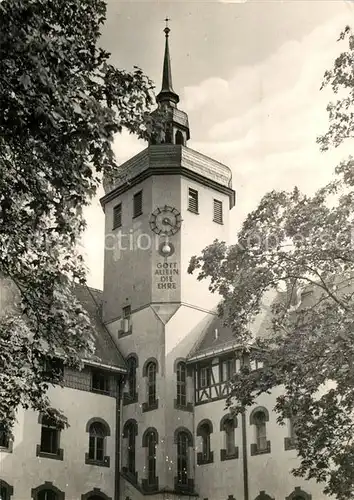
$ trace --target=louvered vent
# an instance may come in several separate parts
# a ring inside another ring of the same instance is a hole
[[[223,224],[223,211],[222,202],[214,199],[213,216],[213,221],[220,224]]]

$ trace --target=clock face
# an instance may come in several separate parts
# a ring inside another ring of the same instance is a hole
[[[150,227],[156,234],[170,236],[176,234],[180,229],[182,220],[181,215],[177,209],[167,205],[163,207],[159,207],[151,214],[150,221]]]

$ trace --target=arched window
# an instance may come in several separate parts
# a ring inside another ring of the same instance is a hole
[[[176,490],[183,492],[193,492],[193,480],[189,476],[190,467],[189,458],[189,447],[193,447],[193,437],[191,433],[186,427],[181,427],[175,430],[174,437],[174,441],[176,445],[177,449],[177,475],[175,478],[175,486]]]
[[[213,431],[213,427],[211,421],[206,419],[199,423],[197,430],[197,436],[200,436],[202,439],[202,451],[197,454],[197,464],[211,463],[213,460],[213,452],[211,451],[210,436]]]
[[[299,487],[295,487],[294,491],[288,496],[287,495],[286,500],[311,500],[312,498],[312,496],[306,492],[304,491]]]
[[[156,390],[156,376],[158,369],[157,362],[155,358],[149,358],[145,363],[143,369],[143,375],[147,380],[147,401],[143,403],[143,407],[142,408],[143,412],[151,410],[157,409],[158,405],[158,401],[156,395],[157,391]]]
[[[8,449],[10,445],[10,437],[6,427],[4,423],[2,422],[0,422],[0,448]]]
[[[220,425],[220,430],[224,432],[224,449],[220,450],[221,461],[233,458],[238,458],[238,447],[235,446],[235,430],[237,427],[237,418],[230,415],[225,415],[221,420]]]
[[[37,500],[57,500],[57,495],[53,490],[49,490],[42,490],[37,496]]]
[[[111,500],[111,498],[109,497],[103,492],[98,488],[94,488],[93,490],[87,493],[81,495],[81,500]]]
[[[110,435],[110,430],[108,424],[103,420],[98,418],[94,418],[89,421],[86,426],[86,430],[89,434],[89,450],[85,457],[85,463],[89,464],[109,466],[109,457],[105,456],[106,452],[106,437]]]
[[[177,365],[177,405],[182,406],[186,406],[187,404],[187,387],[186,378],[187,374],[186,363],[181,361]]]
[[[251,455],[262,453],[270,453],[270,443],[267,438],[266,422],[269,421],[269,415],[267,409],[263,408],[256,408],[251,414],[250,419],[250,423],[255,426],[255,443],[251,445]]]
[[[1,479],[0,480],[0,499],[3,500],[10,500],[10,498],[13,494],[13,487],[8,484],[8,483]]]
[[[41,423],[41,438],[40,445],[37,445],[37,456],[41,456],[49,458],[54,458],[58,459],[63,460],[63,449],[60,448],[60,439],[61,429],[58,425],[54,419],[47,415],[39,415],[39,423]]]
[[[32,499],[37,500],[64,500],[66,494],[60,490],[50,482],[46,482],[38,487],[31,490],[31,495]]]
[[[130,418],[125,424],[123,430],[123,436],[126,440],[126,466],[122,470],[132,476],[136,477],[136,438],[138,430],[136,421]]]
[[[136,398],[137,388],[136,380],[137,360],[135,357],[132,356],[127,359],[127,365],[128,369],[127,371],[128,393],[128,397],[132,400]]]
[[[144,489],[152,491],[154,489],[158,489],[158,480],[156,472],[156,449],[158,441],[158,434],[155,428],[148,428],[144,433],[142,441],[142,446],[146,448],[147,456],[146,454],[147,479],[143,480],[143,485]]]
[[[264,412],[260,411],[255,414],[254,418],[256,429],[256,442],[258,450],[262,450],[266,449],[267,445],[266,421],[266,418]]]
[[[178,483],[181,485],[187,485],[188,483],[189,460],[188,451],[188,444],[189,438],[187,433],[182,431],[183,432],[179,432],[177,440],[177,469]]]
[[[182,132],[178,130],[175,135],[175,144],[178,145],[185,145],[185,142],[184,137]]]

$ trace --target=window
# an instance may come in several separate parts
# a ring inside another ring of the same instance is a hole
[[[266,423],[265,416],[263,412],[259,412],[255,415],[256,437],[256,442],[258,450],[264,450],[267,448],[267,444]]]
[[[64,364],[62,360],[55,358],[46,358],[44,361],[43,372],[42,376],[43,380],[50,381],[61,381],[64,375]]]
[[[57,426],[55,422],[49,417],[43,416],[42,420],[41,437],[40,451],[45,453],[52,454],[58,454],[59,450],[59,441],[60,431]]]
[[[312,496],[306,492],[304,491],[299,487],[295,487],[294,491],[288,496],[287,495],[286,500],[311,500],[312,498]]]
[[[141,191],[140,191],[134,195],[133,200],[133,216],[134,218],[137,217],[142,214],[142,196],[143,192]]]
[[[228,359],[221,362],[221,381],[224,382],[231,380],[235,372],[235,359]]]
[[[123,436],[126,440],[125,445],[126,457],[125,455],[126,466],[122,470],[131,476],[130,477],[136,478],[136,437],[138,430],[136,421],[130,418],[125,424],[123,428]]]
[[[10,500],[10,498],[13,494],[13,487],[11,486],[3,480],[0,479],[0,499],[3,500]]]
[[[237,426],[237,419],[230,414],[226,414],[221,420],[220,425],[220,429],[224,434],[224,444],[225,442],[224,448],[220,450],[220,455],[221,461],[223,461],[231,459],[238,458],[238,448],[235,444],[235,430]]]
[[[228,419],[225,423],[224,425],[225,435],[226,453],[227,455],[231,455],[234,453],[235,449],[235,428],[234,423],[232,419]]]
[[[147,454],[146,456],[147,464],[146,462],[147,470],[147,479],[143,480],[142,484],[144,489],[152,491],[158,487],[158,480],[156,474],[156,450],[158,439],[158,435],[156,429],[152,428],[148,428],[144,433],[143,437],[142,444],[146,449]]]
[[[203,366],[205,367],[200,367],[199,372],[199,388],[204,388],[209,386],[211,382],[211,367],[209,366]]]
[[[150,406],[154,405],[154,404],[156,400],[156,363],[152,361],[148,364],[146,369],[147,373],[147,379],[148,405]]]
[[[177,365],[177,405],[184,406],[188,405],[187,404],[186,383],[186,374],[187,376],[186,369],[186,364],[183,362],[179,362]]]
[[[213,433],[213,428],[212,424],[210,420],[204,420],[200,422],[197,428],[197,436],[200,436],[202,439],[202,451],[197,454],[197,464],[211,463],[213,460],[213,454],[211,451],[210,438],[212,431]]]
[[[122,226],[122,204],[120,203],[114,207],[113,210],[113,230]]]
[[[85,463],[89,464],[109,466],[109,457],[105,456],[106,442],[106,437],[110,435],[110,431],[108,426],[105,422],[97,420],[89,422],[86,429],[89,433],[89,451],[85,457]]]
[[[46,489],[48,490],[43,490],[37,494],[37,500],[57,500],[57,494],[52,490]]]
[[[122,315],[120,331],[118,332],[119,336],[125,335],[131,333],[132,329],[131,328],[131,306],[129,305],[122,308]]]
[[[93,392],[102,393],[108,393],[109,391],[109,376],[103,372],[96,370],[92,370],[92,390]]]
[[[270,452],[270,442],[267,440],[266,423],[269,419],[269,414],[265,408],[259,408],[252,411],[250,418],[250,423],[255,426],[255,443],[251,445],[251,455]]]
[[[0,422],[0,448],[3,448],[8,449],[10,445],[10,439],[9,434],[4,424],[5,423]]]
[[[46,482],[38,487],[31,490],[31,498],[35,500],[64,500],[66,494],[60,490],[55,486],[54,486],[52,482]]]
[[[185,142],[184,137],[182,132],[178,130],[175,135],[175,144],[178,145],[185,145]]]
[[[191,188],[189,188],[188,197],[188,210],[195,213],[198,213],[198,191],[195,190]]]
[[[135,400],[137,395],[136,374],[137,365],[137,361],[135,357],[132,356],[128,358],[127,363],[127,372],[128,394],[128,398],[131,400]]]
[[[223,224],[223,206],[221,201],[214,199],[213,212],[213,221],[219,224]]]
[[[295,428],[295,418],[296,417],[292,416],[288,419],[288,425],[289,433],[288,437],[284,437],[284,449],[287,450],[291,450],[296,449],[297,439]]]
[[[186,432],[181,431],[178,435],[177,440],[177,481],[179,485],[188,485],[188,473],[189,465],[188,454],[188,450],[189,438]]]

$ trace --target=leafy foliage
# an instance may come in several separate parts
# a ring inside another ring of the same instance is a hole
[[[48,413],[50,403],[46,395],[48,384],[61,381],[60,372],[43,377],[47,360],[58,359],[72,366],[81,367],[81,357],[91,356],[94,350],[89,318],[73,294],[73,282],[85,283],[85,266],[76,246],[85,224],[81,211],[95,193],[103,174],[114,176],[119,171],[111,146],[114,135],[124,128],[146,140],[152,130],[163,135],[163,125],[151,117],[149,111],[153,102],[153,85],[140,69],[128,72],[115,68],[109,61],[109,54],[98,46],[101,27],[105,19],[106,8],[104,0],[2,0],[0,4],[0,271],[2,278],[2,302],[16,299],[16,306],[11,310],[2,303],[0,322],[0,419],[10,428],[14,419],[14,409],[19,405]],[[13,296],[12,285],[17,288]]]
[[[210,290],[221,295],[220,313],[248,352],[247,358],[265,361],[262,368],[252,372],[249,362],[234,376],[232,393],[226,404],[238,414],[256,402],[258,396],[264,393],[271,394],[275,387],[282,387],[281,395],[277,397],[274,409],[281,425],[287,417],[293,420],[300,465],[292,472],[297,476],[312,478],[324,483],[324,492],[331,494],[339,500],[348,500],[354,497],[354,269],[353,237],[354,177],[354,160],[350,158],[336,167],[334,180],[311,196],[305,196],[296,188],[291,192],[271,192],[265,195],[256,210],[248,215],[238,236],[238,243],[232,246],[216,241],[190,262],[189,272],[198,271],[198,279],[210,279]],[[353,138],[354,124],[354,35],[348,26],[339,38],[349,42],[349,49],[336,59],[333,70],[326,72],[324,85],[331,85],[338,98],[337,102],[328,105],[330,129],[318,142],[323,150],[340,145],[344,140]],[[269,327],[255,339],[252,335],[250,326],[254,318],[261,313],[265,294],[273,294]]]

